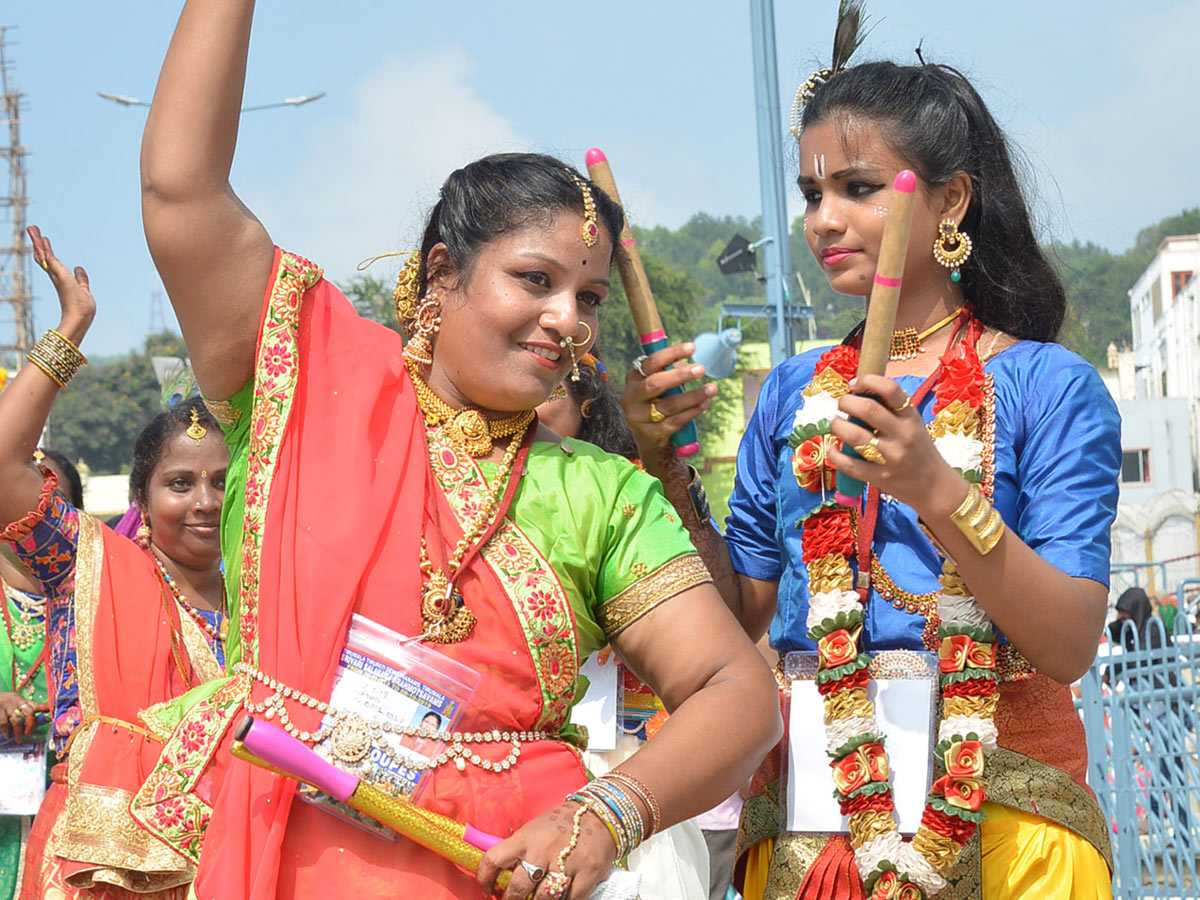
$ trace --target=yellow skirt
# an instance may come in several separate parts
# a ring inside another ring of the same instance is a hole
[[[981,825],[983,893],[984,900],[1006,900],[1020,898],[1027,900],[1112,900],[1111,880],[1104,858],[1089,842],[1069,829],[1041,817],[994,803],[986,803],[984,809],[988,819]]]
[[[1110,875],[1103,857],[1090,843],[1071,830],[1038,816],[993,803],[985,803],[984,810],[988,819],[981,825],[983,900],[1107,900],[1112,898]],[[744,900],[763,900],[773,841],[762,841],[747,851]]]

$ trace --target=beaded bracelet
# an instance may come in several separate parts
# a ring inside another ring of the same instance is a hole
[[[567,800],[579,803],[594,814],[605,824],[614,840],[618,857],[624,857],[647,837],[656,830],[661,821],[661,813],[649,790],[640,782],[624,773],[609,773],[568,796]],[[651,828],[647,830],[641,811],[629,794],[639,797],[646,806],[651,815]]]
[[[32,531],[43,519],[52,501],[58,485],[57,475],[50,469],[43,466],[38,467],[43,476],[43,485],[36,509],[28,513],[5,527],[0,533],[0,542],[11,543],[19,542],[29,535]]]

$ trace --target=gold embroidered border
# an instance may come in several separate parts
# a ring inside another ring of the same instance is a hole
[[[242,409],[235,407],[229,400],[213,400],[206,398],[202,398],[209,412],[221,427],[227,430],[232,428],[237,424],[243,413]]]
[[[224,676],[213,650],[200,626],[191,615],[176,599],[176,611],[180,621],[183,642],[193,669],[200,683]]]
[[[71,785],[66,814],[67,822],[56,849],[58,856],[77,861],[98,864],[95,869],[82,870],[68,878],[68,883],[77,888],[86,889],[98,884],[111,884],[139,893],[162,890],[191,882],[195,870],[172,850],[157,840],[130,817],[129,808],[133,796],[129,791],[84,783]],[[76,813],[86,815],[86,827],[82,827]]]
[[[701,584],[712,582],[712,577],[698,554],[690,553],[671,560],[652,573],[631,585],[601,606],[598,612],[598,620],[606,635],[610,639],[658,605],[683,591]]]

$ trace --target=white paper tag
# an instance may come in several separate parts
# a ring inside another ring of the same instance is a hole
[[[932,678],[892,678],[873,678],[868,694],[874,702],[877,722],[884,735],[900,832],[910,836],[918,829],[932,779],[936,716]],[[786,830],[797,832],[847,832],[834,791],[824,723],[824,702],[814,680],[792,680],[788,729],[788,758],[786,808]]]
[[[608,654],[603,664],[599,660],[600,654],[594,654],[581,667],[581,674],[589,678],[589,686],[584,696],[572,709],[570,719],[573,724],[584,726],[588,729],[588,751],[607,751],[616,749],[618,730],[617,714],[618,700],[618,663],[615,654]]]
[[[46,790],[46,779],[47,771],[44,743],[30,744],[10,744],[0,748],[0,785],[4,786],[0,793],[0,815],[35,815],[39,809]]]

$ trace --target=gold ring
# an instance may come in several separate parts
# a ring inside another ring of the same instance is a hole
[[[651,401],[649,405],[649,421],[656,424],[662,422],[666,417],[655,405],[654,401]]]
[[[898,407],[891,410],[894,413],[898,414],[911,407],[912,405],[910,396],[906,395],[903,403]]]
[[[49,271],[49,265],[48,260],[44,260],[39,264],[45,271]]]
[[[544,895],[551,900],[560,900],[569,888],[571,883],[571,878],[564,872],[551,872],[546,874],[541,884]]]
[[[882,464],[887,461],[878,446],[878,435],[872,437],[869,442],[853,446],[856,453],[865,461],[875,464]]]

